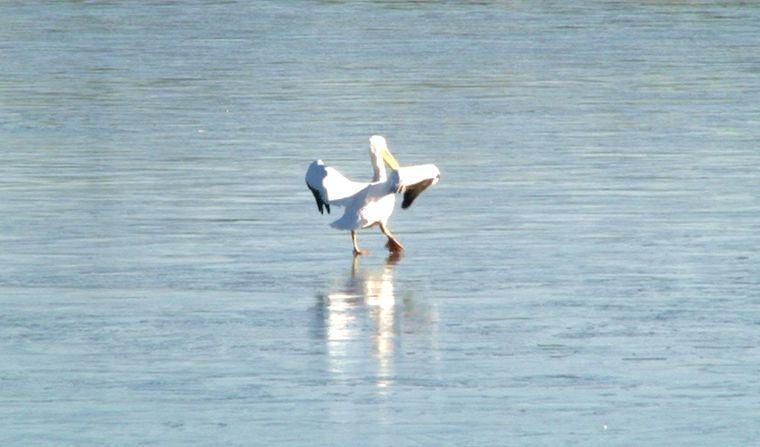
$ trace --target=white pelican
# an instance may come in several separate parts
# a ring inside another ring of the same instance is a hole
[[[370,144],[369,151],[374,173],[372,181],[368,183],[351,181],[334,168],[326,166],[322,160],[313,161],[307,170],[305,181],[315,198],[320,214],[325,209],[330,213],[331,205],[344,206],[345,210],[343,216],[331,223],[332,227],[342,230],[351,230],[354,256],[368,253],[357,246],[357,230],[378,225],[381,231],[388,239],[386,246],[391,252],[401,252],[403,247],[387,228],[387,222],[394,209],[396,192],[404,194],[402,208],[407,209],[422,191],[438,182],[440,175],[439,169],[435,165],[430,164],[401,167],[388,149],[385,138],[375,134],[369,140]],[[388,175],[383,161],[393,170]]]

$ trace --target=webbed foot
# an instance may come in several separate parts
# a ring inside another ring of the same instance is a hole
[[[388,241],[385,246],[387,247],[390,252],[395,253],[402,252],[404,249],[403,245],[397,241],[398,240],[392,238],[388,238]]]

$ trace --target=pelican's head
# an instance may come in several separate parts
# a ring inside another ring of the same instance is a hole
[[[399,164],[393,155],[389,152],[385,138],[379,135],[374,135],[369,138],[370,146],[370,154],[373,156],[383,160],[391,169],[398,170]]]

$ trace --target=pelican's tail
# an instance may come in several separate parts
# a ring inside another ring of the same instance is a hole
[[[347,208],[345,213],[341,217],[330,224],[331,227],[340,230],[355,230],[363,227],[365,222],[363,222],[358,212],[352,212]]]

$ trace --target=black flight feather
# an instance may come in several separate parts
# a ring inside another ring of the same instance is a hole
[[[401,206],[403,210],[404,209],[408,208],[419,195],[421,193],[433,183],[433,179],[429,179],[406,187],[405,189],[403,201]]]
[[[307,186],[313,194],[317,204],[320,214],[324,214],[323,210],[323,206],[327,211],[329,215],[330,213],[330,205],[323,200],[318,190],[314,188],[307,184]]]

